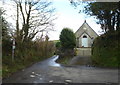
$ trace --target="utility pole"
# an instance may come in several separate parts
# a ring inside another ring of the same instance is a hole
[[[14,56],[15,44],[15,39],[13,39],[12,50],[12,61],[14,61]]]

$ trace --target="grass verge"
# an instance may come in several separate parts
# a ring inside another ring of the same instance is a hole
[[[45,59],[46,58],[33,57],[33,58],[29,60],[30,59],[26,60],[17,59],[16,58],[14,62],[11,61],[11,57],[9,56],[4,56],[4,57],[3,61],[4,63],[2,65],[2,78],[6,78],[13,74],[14,73],[18,71],[28,67],[29,66],[30,66],[35,63],[38,62],[39,62]],[[4,61],[8,61],[6,62],[4,62]]]

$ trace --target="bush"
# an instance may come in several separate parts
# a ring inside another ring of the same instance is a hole
[[[8,51],[4,51],[5,54],[6,52],[6,55],[1,56],[3,57],[2,62],[3,60],[3,70],[2,68],[3,73],[3,77],[6,77],[12,74],[12,73],[24,68],[27,66],[28,66],[36,62],[41,61],[47,58],[52,56],[53,55],[55,50],[54,43],[51,41],[46,40],[42,40],[42,41],[37,40],[35,41],[31,41],[22,43],[18,42],[20,43],[16,43],[15,55],[15,59],[13,63],[12,60],[11,53],[12,49],[10,49],[10,55],[7,54],[7,52]],[[7,44],[5,44],[4,48],[5,50],[5,47],[10,46]]]
[[[118,40],[118,38],[119,32],[115,32],[113,33],[108,33],[104,34],[99,37],[95,39],[92,49],[92,58],[93,64],[100,66],[109,67],[118,67],[119,63],[118,62],[118,58],[120,54],[118,51],[120,50],[119,45],[120,47],[120,43],[118,43],[119,38]]]
[[[61,32],[60,36],[60,40],[63,51],[65,49],[74,49],[74,48],[76,45],[76,40],[75,35],[72,30],[68,28],[64,28]]]
[[[56,43],[56,47],[57,49],[61,48],[61,43],[59,42]]]

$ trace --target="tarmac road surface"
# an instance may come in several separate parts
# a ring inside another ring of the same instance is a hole
[[[52,57],[45,60],[41,62],[39,62],[33,65],[32,66],[15,73],[13,75],[6,79],[3,79],[3,83],[118,83],[118,69],[114,69],[102,68],[95,67],[79,66],[63,66],[55,62],[59,57],[59,56],[55,55],[57,56],[52,56]]]

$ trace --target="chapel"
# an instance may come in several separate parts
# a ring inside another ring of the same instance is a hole
[[[98,38],[98,34],[90,27],[86,21],[87,20],[85,20],[81,27],[75,32],[76,40],[77,48],[82,48],[80,47],[84,48],[87,47],[91,47],[93,43],[93,41],[97,36]]]
[[[91,47],[93,43],[94,39],[98,37],[98,34],[90,27],[86,21],[87,20],[85,20],[81,27],[75,32],[76,40],[77,54],[79,56],[91,56],[92,55],[91,51]]]

